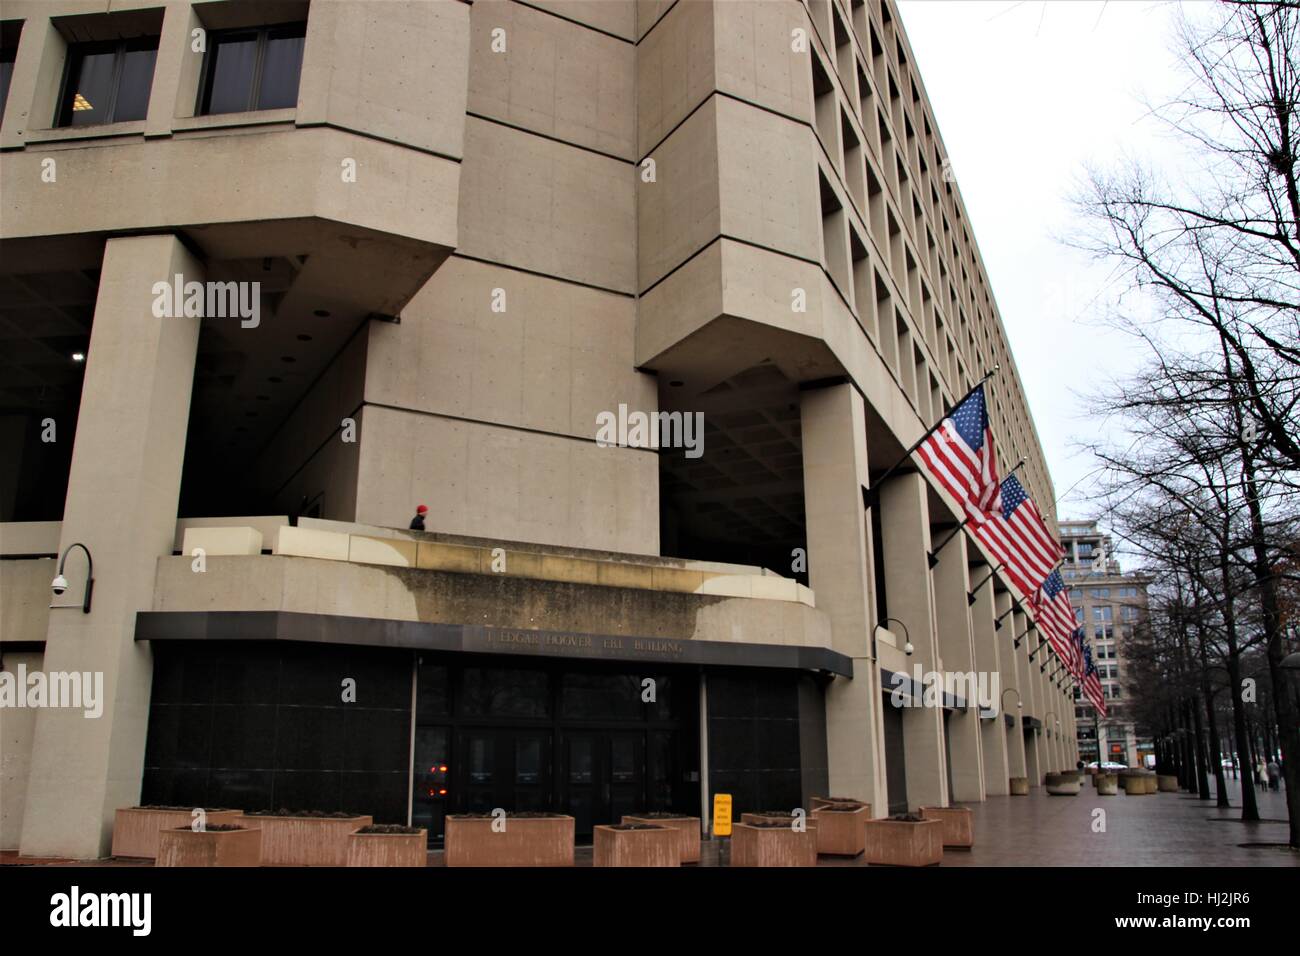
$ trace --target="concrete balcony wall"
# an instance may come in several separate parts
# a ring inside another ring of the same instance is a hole
[[[417,503],[427,503],[433,512],[426,524],[429,530],[650,554],[657,552],[658,528],[657,493],[659,460],[652,451],[614,447],[602,448],[589,441],[407,411],[369,404],[364,410],[357,496],[357,521],[382,525],[406,524]]]

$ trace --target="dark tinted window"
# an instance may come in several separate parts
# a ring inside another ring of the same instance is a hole
[[[82,126],[138,120],[146,118],[159,38],[147,37],[124,41],[77,44],[70,46],[64,92],[58,122],[59,126]]]
[[[14,66],[16,47],[0,47],[0,119],[3,118]]]
[[[207,61],[199,113],[211,114],[296,107],[305,38],[305,23],[300,22],[256,29],[232,31],[213,35]]]

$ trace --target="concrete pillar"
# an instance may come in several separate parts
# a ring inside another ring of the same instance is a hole
[[[1023,701],[1017,657],[1013,642],[1018,615],[1014,611],[1003,618],[1003,627],[998,633],[999,651],[1004,689],[1010,688],[1014,693],[1004,693],[1005,712],[1012,716],[1012,726],[1008,727],[1003,719],[1004,735],[1008,758],[1009,776],[1027,776],[1022,727]],[[996,594],[995,604],[1000,614],[1012,607],[1011,595],[1005,591]]]
[[[985,794],[990,795],[1006,795],[1009,791],[1009,772],[1003,710],[1012,695],[1004,695],[1007,686],[1005,681],[1000,658],[998,638],[1005,631],[995,629],[994,621],[997,615],[1008,607],[1010,599],[1006,594],[996,595],[992,586],[984,586],[977,592],[971,615],[976,668],[980,672],[999,678],[994,693],[993,709],[997,715],[994,719],[980,721],[981,749]],[[987,573],[987,568],[983,568],[974,575],[977,580]]]
[[[1021,685],[1025,698],[1025,712],[1041,723],[1043,706],[1036,680],[1036,660],[1030,661],[1028,655],[1037,644],[1037,631],[1031,627],[1023,639],[1017,663],[1022,675]],[[1031,786],[1043,786],[1044,763],[1042,757],[1042,729],[1032,729],[1026,740],[1026,764]],[[1018,633],[1031,623],[1028,615],[1017,615],[1022,619]]]
[[[45,709],[38,714],[20,849],[24,855],[95,858],[108,852],[114,809],[139,802],[151,678],[149,648],[133,643],[136,613],[152,606],[157,558],[172,551],[200,319],[153,317],[153,284],[183,274],[185,281],[204,280],[202,268],[173,235],[157,235],[107,240],[88,352],[59,550],[81,541],[93,552],[95,581],[92,612],[80,611],[87,562],[79,549],[69,558],[65,574],[71,585],[60,602],[78,606],[50,611],[44,662],[47,671],[102,672],[103,714],[88,720],[79,709]]]
[[[819,607],[831,618],[833,647],[854,660],[853,680],[834,679],[825,693],[830,790],[835,794],[869,800],[877,814],[884,815],[888,802],[884,764],[884,739],[880,711],[882,699],[878,666],[871,656],[871,632],[875,623],[871,526],[863,507],[862,488],[869,482],[865,410],[862,396],[848,384],[802,392],[801,411],[809,580]]]
[[[952,778],[951,791],[955,802],[976,802],[984,799],[985,790],[979,714],[979,686],[971,622],[971,609],[967,597],[970,584],[965,533],[960,533],[938,553],[938,560],[932,573],[937,616],[939,652],[944,672],[971,675],[971,680],[956,683],[966,701],[967,709],[954,711],[949,717],[947,728]],[[988,691],[987,678],[982,686]]]
[[[934,595],[927,557],[930,546],[927,484],[923,476],[916,472],[893,478],[882,487],[880,501],[885,567],[885,577],[889,616],[902,621],[914,646],[913,667],[920,666],[922,672],[938,671],[938,646]],[[907,790],[909,807],[940,806],[947,803],[947,778],[943,740],[942,712],[939,707],[907,707],[903,719]]]
[[[1025,616],[1020,611],[1014,611],[1005,619],[1004,630],[1011,628],[1002,644],[1009,657],[1007,669],[1013,676],[1017,693],[1016,698],[1019,705],[1014,712],[1014,726],[1010,728],[1008,740],[1013,771],[1012,776],[1029,777],[1032,784],[1032,775],[1024,733],[1025,717],[1031,713],[1029,693],[1026,683],[1026,672],[1025,665],[1027,653],[1023,642],[1028,638],[1022,638],[1020,648],[1015,647],[1014,638],[1025,628]]]

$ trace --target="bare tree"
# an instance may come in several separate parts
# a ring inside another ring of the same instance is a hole
[[[1181,15],[1176,43],[1191,80],[1182,97],[1151,109],[1194,155],[1201,175],[1173,171],[1163,176],[1134,162],[1114,173],[1094,172],[1081,206],[1092,228],[1078,243],[1101,257],[1121,262],[1133,287],[1144,292],[1155,313],[1114,317],[1151,347],[1151,362],[1120,394],[1111,394],[1103,407],[1122,416],[1143,443],[1159,428],[1166,458],[1098,448],[1112,467],[1176,502],[1209,531],[1219,592],[1214,601],[1226,654],[1239,759],[1252,739],[1240,708],[1241,656],[1256,638],[1266,651],[1276,734],[1284,760],[1291,845],[1300,845],[1300,712],[1280,664],[1288,648],[1284,595],[1294,582],[1295,516],[1300,470],[1300,189],[1296,159],[1300,146],[1300,5],[1284,2],[1226,2],[1207,18],[1200,7]],[[1134,472],[1133,465],[1150,467],[1146,477]]]

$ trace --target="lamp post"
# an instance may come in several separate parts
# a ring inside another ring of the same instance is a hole
[[[914,649],[910,639],[910,635],[906,626],[901,620],[892,617],[889,617],[877,622],[872,631],[872,635],[871,648],[873,661],[877,660],[877,650],[876,631],[881,628],[887,623],[892,621],[898,624],[902,630],[905,638],[904,652],[907,656],[911,656]]]
[[[94,579],[93,574],[93,561],[89,549],[83,544],[79,542],[74,542],[65,549],[60,559],[56,576],[51,583],[51,588],[56,597],[61,595],[68,589],[68,582],[64,574],[67,559],[73,548],[81,548],[85,553],[88,565],[87,576],[82,605],[83,613],[90,613]],[[75,607],[77,605],[63,604],[50,604],[50,609]]]

